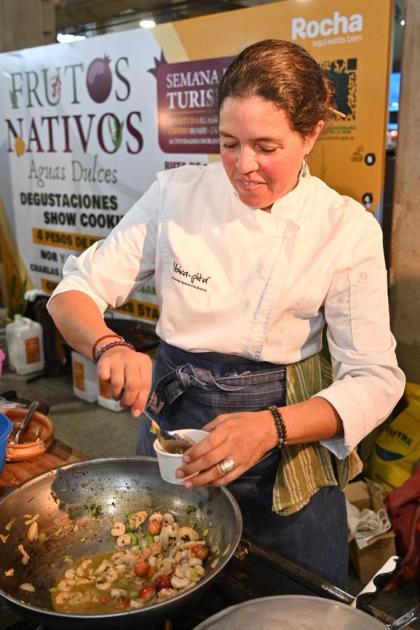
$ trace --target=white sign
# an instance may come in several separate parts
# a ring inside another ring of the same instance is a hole
[[[18,247],[32,285],[50,292],[61,276],[63,263],[69,254],[78,254],[97,239],[104,238],[153,181],[158,171],[185,163],[207,163],[207,148],[194,147],[194,156],[177,152],[176,157],[162,150],[159,134],[158,97],[158,68],[171,68],[164,60],[160,46],[150,31],[137,30],[87,39],[76,44],[57,44],[1,55],[0,98],[1,192],[5,208],[11,205]],[[133,298],[146,303],[136,307],[128,305],[125,312],[147,320],[156,320],[157,312],[153,286],[147,286]],[[182,103],[176,104],[172,88],[181,89],[169,82],[164,97],[170,110],[185,109]]]

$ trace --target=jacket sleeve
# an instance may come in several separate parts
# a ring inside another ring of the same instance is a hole
[[[339,414],[344,426],[344,436],[321,442],[340,459],[344,459],[363,438],[387,418],[403,393],[405,382],[404,374],[398,367],[395,352],[396,343],[390,329],[386,271],[383,253],[382,232],[375,218],[367,212],[359,216],[359,223],[353,224],[344,256],[334,275],[324,304],[327,327],[327,337],[332,363],[334,382],[316,395],[329,401]]]
[[[97,242],[77,257],[73,255],[69,256],[63,268],[63,279],[51,295],[50,302],[57,294],[72,290],[84,292],[92,298],[103,313],[108,306],[117,307],[122,305],[134,291],[147,283],[154,275],[159,205],[159,185],[156,181],[149,189],[134,205],[105,239]]]

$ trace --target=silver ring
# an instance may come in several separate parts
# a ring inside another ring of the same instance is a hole
[[[226,458],[219,462],[219,466],[223,473],[226,474],[234,470],[236,466],[236,464],[233,458]]]

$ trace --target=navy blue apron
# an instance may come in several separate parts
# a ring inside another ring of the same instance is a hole
[[[283,407],[286,403],[286,368],[266,362],[259,362],[236,356],[217,353],[190,353],[161,342],[156,360],[151,395],[151,407],[161,426],[168,429],[200,428],[219,414],[267,409],[272,403]],[[346,586],[348,561],[347,552],[347,524],[344,494],[337,486],[324,487],[316,493],[308,505],[295,514],[283,517],[272,511],[272,490],[282,451],[276,449],[228,486],[240,505],[244,521],[244,535],[259,544],[265,546],[323,577],[342,588]],[[137,454],[155,456],[153,446],[154,436],[150,433],[148,419],[141,417]],[[292,584],[287,584],[288,592],[309,592]]]

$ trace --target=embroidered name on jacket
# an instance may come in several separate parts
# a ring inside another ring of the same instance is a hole
[[[212,276],[204,277],[200,272],[192,273],[185,269],[177,262],[173,260],[173,272],[172,279],[184,285],[203,291],[207,291],[206,287],[201,285],[206,285],[211,277]]]

